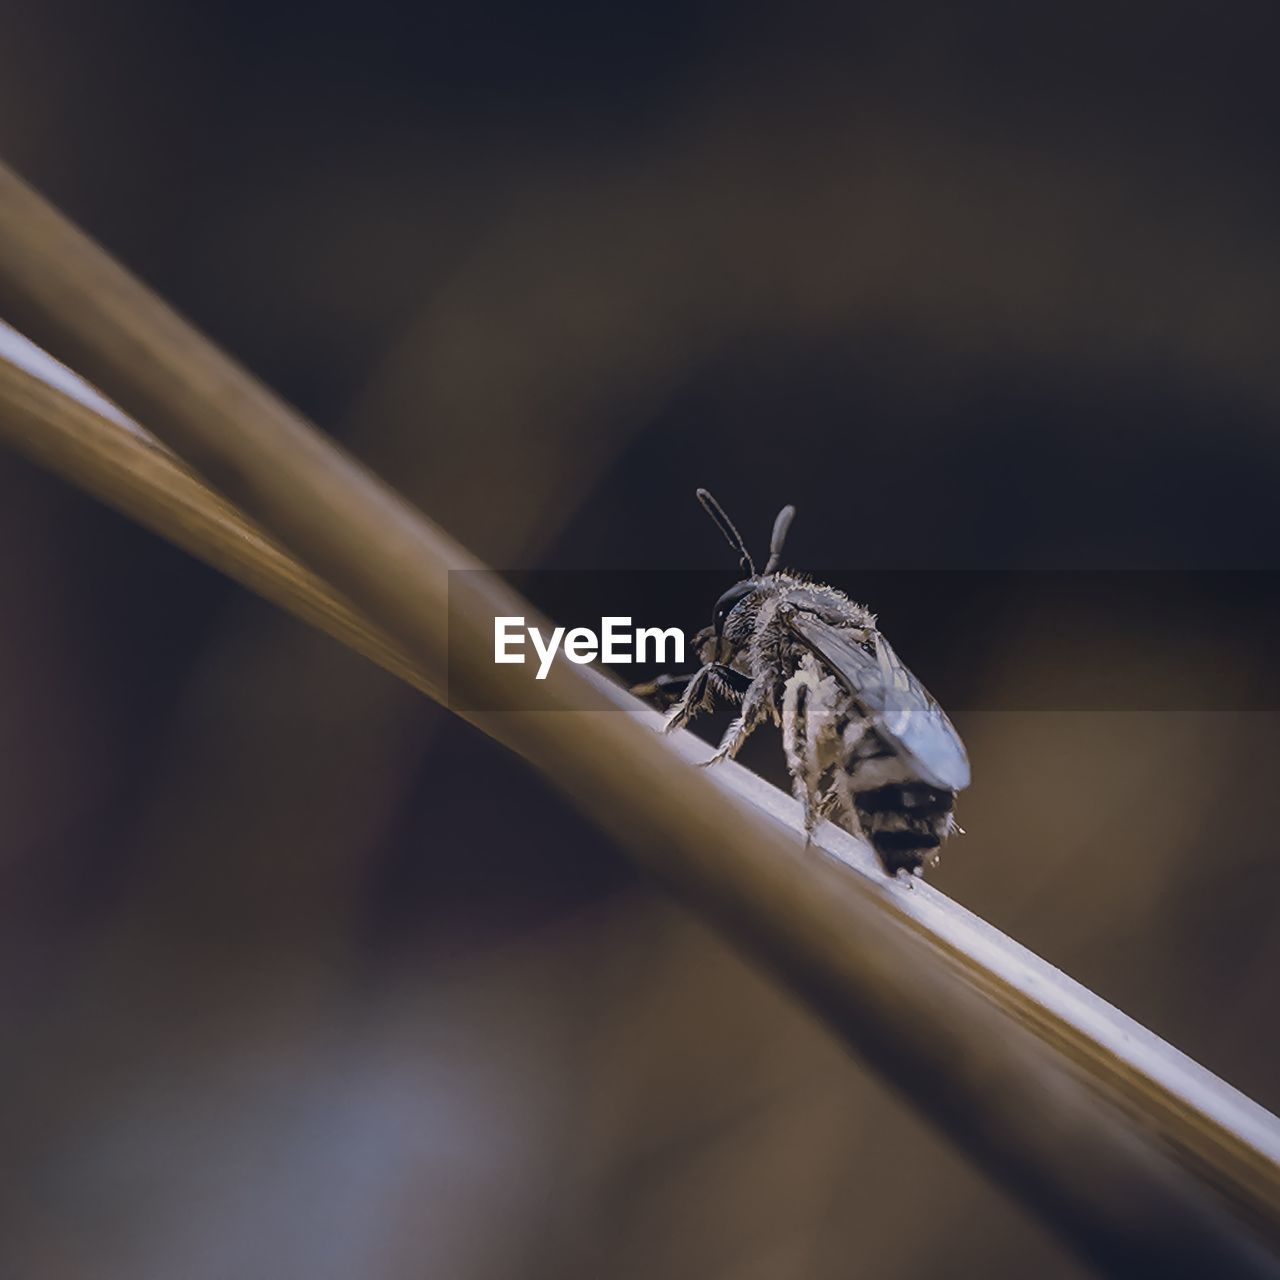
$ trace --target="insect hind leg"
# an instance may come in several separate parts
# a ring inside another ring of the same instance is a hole
[[[784,686],[782,720],[784,751],[791,776],[793,793],[803,806],[806,843],[820,821],[830,813],[836,802],[832,790],[832,773],[837,761],[835,724],[839,713],[840,694],[835,682],[825,675],[812,660],[807,658]]]

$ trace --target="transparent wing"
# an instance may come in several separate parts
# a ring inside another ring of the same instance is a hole
[[[833,672],[883,736],[919,771],[922,780],[943,789],[961,790],[970,783],[969,761],[961,740],[944,711],[878,632],[874,632],[874,654],[848,634],[800,610],[791,615],[788,623],[799,639]]]

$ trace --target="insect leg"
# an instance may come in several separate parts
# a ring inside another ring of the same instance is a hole
[[[799,671],[784,686],[782,725],[784,753],[791,779],[793,794],[803,807],[806,843],[810,837],[819,817],[815,801],[815,787],[811,781],[809,768],[810,748],[808,733],[807,705],[812,689],[812,680],[807,672]]]
[[[696,673],[664,673],[649,681],[636,684],[630,687],[629,692],[638,697],[645,698],[661,696],[669,706],[686,690]]]
[[[686,682],[685,692],[669,713],[662,731],[669,732],[684,725],[696,715],[714,705],[715,693],[730,701],[738,701],[742,696],[739,686],[743,676],[720,663],[707,663],[692,675],[660,677],[652,683],[656,685],[665,680],[675,683],[682,680]],[[633,692],[638,692],[648,686],[638,686]]]
[[[733,758],[749,736],[771,713],[770,685],[772,681],[765,677],[759,677],[751,682],[742,698],[742,708],[739,714],[727,727],[716,754],[702,764],[708,766]]]
[[[826,780],[835,762],[834,742],[836,737],[834,727],[840,693],[834,682],[823,674],[812,658],[807,658],[784,686],[782,722],[785,755],[792,780],[793,793],[803,806],[806,840],[810,837],[817,824],[831,810],[831,796]]]
[[[663,732],[670,732],[684,725],[697,714],[709,708],[708,666],[702,666],[689,680],[682,696],[669,713],[663,727]]]

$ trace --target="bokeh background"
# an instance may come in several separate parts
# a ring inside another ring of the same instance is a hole
[[[782,501],[800,504],[790,557],[803,566],[1034,568],[1276,568],[1280,285],[1278,12],[1267,4],[890,4],[366,5],[53,1],[8,6],[0,48],[0,154],[208,332],[495,565],[591,569],[733,567],[690,490],[712,486],[757,546]],[[386,677],[22,461],[0,456],[0,1241],[0,1272],[43,1280],[262,1277],[477,1280],[1075,1277],[1084,1272],[773,986],[633,875],[616,851],[524,765]],[[935,883],[1272,1108],[1279,1107],[1280,866],[1274,854],[1277,721],[1269,711],[981,710],[960,717],[977,777]],[[989,687],[1071,667],[1073,633],[1034,615],[1000,618],[1012,667],[992,665]],[[1272,635],[1214,633],[1204,662],[1248,681],[1272,660]],[[1205,600],[1188,599],[1184,642],[1200,647]],[[750,763],[777,776],[776,741]]]

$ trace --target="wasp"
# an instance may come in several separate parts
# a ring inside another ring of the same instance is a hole
[[[823,817],[870,841],[887,873],[919,874],[936,860],[940,844],[957,828],[953,812],[956,794],[971,782],[967,753],[951,721],[877,628],[875,615],[839,590],[780,569],[782,549],[796,510],[788,505],[776,516],[765,570],[758,574],[740,533],[708,490],[698,489],[698,499],[734,549],[747,576],[720,595],[711,624],[693,638],[702,665],[692,675],[667,675],[635,688],[635,693],[678,696],[665,721],[664,732],[680,728],[721,699],[740,706],[708,765],[734,757],[751,733],[768,719],[780,728],[794,794],[802,805],[807,839]]]

